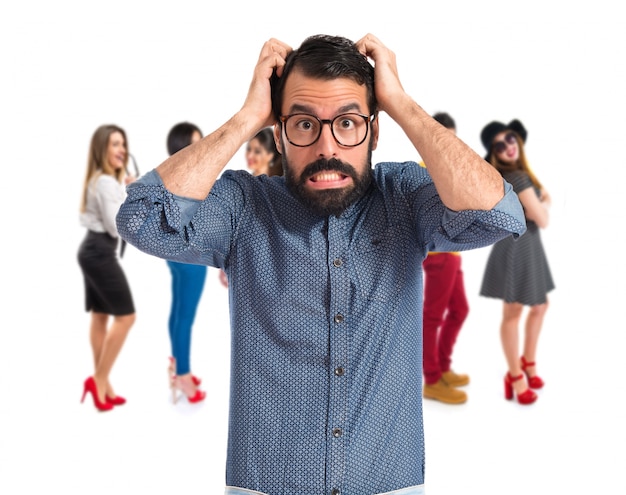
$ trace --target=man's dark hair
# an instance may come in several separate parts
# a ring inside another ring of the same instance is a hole
[[[433,115],[434,119],[445,127],[449,129],[456,129],[455,121],[454,120],[448,113],[444,112],[438,112]]]
[[[329,80],[340,78],[348,78],[361,85],[366,85],[369,114],[376,113],[377,105],[374,88],[374,68],[369,62],[366,56],[360,53],[356,47],[355,43],[343,37],[324,35],[315,35],[307,38],[300,47],[288,54],[281,78],[273,76],[271,81],[272,91],[272,109],[277,120],[281,115],[285,82],[291,72],[297,69],[306,76],[318,79]]]

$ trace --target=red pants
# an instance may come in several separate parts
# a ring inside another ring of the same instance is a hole
[[[442,373],[450,370],[454,345],[469,310],[461,267],[461,256],[457,254],[443,253],[429,254],[423,263],[424,276],[423,345],[423,357],[424,377],[426,384],[435,384],[441,377]]]

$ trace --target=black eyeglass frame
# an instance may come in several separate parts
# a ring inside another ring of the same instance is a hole
[[[311,146],[317,142],[321,136],[323,125],[328,124],[330,128],[332,136],[340,146],[349,147],[355,147],[361,145],[366,139],[368,135],[370,124],[376,119],[376,113],[371,114],[368,116],[354,112],[349,112],[338,115],[332,119],[321,119],[314,115],[301,112],[280,116],[279,119],[285,130],[285,135],[289,143],[297,147],[307,147]],[[310,117],[318,121],[320,124],[317,137],[310,143],[306,145],[297,144],[291,141],[288,135],[285,124],[290,118],[296,116],[305,116]],[[333,124],[336,120],[347,116],[357,116],[363,118],[366,124],[366,131],[361,141],[355,144],[343,144],[335,135],[333,127]]]

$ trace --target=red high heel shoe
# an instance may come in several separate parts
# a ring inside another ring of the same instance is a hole
[[[527,367],[535,366],[536,362],[527,362],[523,355],[521,357],[521,367],[522,371],[526,374],[528,382],[530,388],[536,389],[540,389],[544,386],[544,382],[538,375],[530,376],[526,370]]]
[[[187,395],[187,394],[183,388],[178,382],[178,377],[175,375],[171,377],[170,385],[172,392],[172,399],[174,404],[176,404],[178,400],[177,390],[180,390],[190,403],[197,403],[203,401],[206,397],[206,393],[198,388],[197,388],[192,396]]]
[[[512,400],[514,396],[514,392],[513,383],[523,378],[524,374],[519,375],[514,377],[507,373],[504,380],[505,390],[505,399]],[[528,388],[522,393],[517,395],[517,402],[523,405],[528,405],[533,403],[537,400],[537,395],[531,390]]]
[[[175,376],[175,361],[174,357],[169,357],[170,363],[169,367],[168,368],[170,375]],[[194,385],[199,386],[201,383],[201,379],[196,376],[192,374],[192,380],[194,384]]]
[[[87,393],[91,393],[95,407],[100,411],[108,411],[114,408],[113,404],[106,402],[101,402],[98,397],[98,393],[96,384],[92,376],[85,380],[84,385],[84,389],[81,401],[83,403]]]
[[[105,395],[105,401],[110,404],[114,406],[118,406],[122,405],[126,403],[126,399],[125,398],[118,395],[118,396],[112,398],[107,395]]]

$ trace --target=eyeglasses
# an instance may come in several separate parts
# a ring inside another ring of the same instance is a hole
[[[284,124],[286,138],[293,145],[299,147],[305,147],[313,145],[319,138],[321,134],[323,125],[327,123],[330,127],[332,135],[339,145],[347,147],[354,147],[363,143],[367,136],[370,122],[374,120],[375,114],[368,116],[356,113],[346,113],[339,115],[332,119],[321,119],[313,115],[302,113],[298,113],[279,117],[280,121]]]
[[[508,145],[511,145],[517,142],[517,140],[514,132],[510,132],[505,135],[504,140],[495,142],[493,145],[493,151],[497,154],[501,153],[505,151]]]

